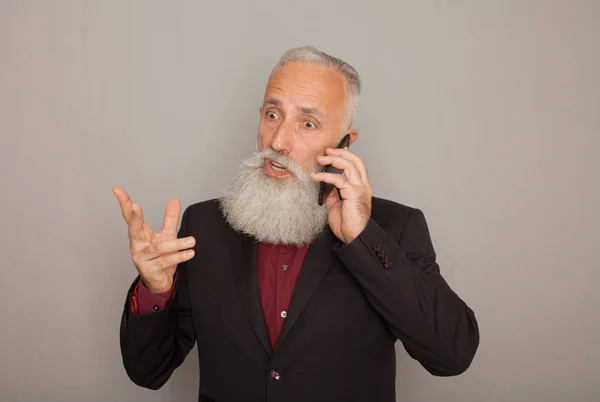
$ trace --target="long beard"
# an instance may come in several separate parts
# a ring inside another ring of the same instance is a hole
[[[327,222],[327,210],[325,205],[319,206],[317,202],[319,185],[310,178],[309,173],[318,170],[318,167],[311,171],[305,170],[294,161],[269,147],[260,152],[254,152],[241,163],[236,174],[230,183],[228,188],[220,199],[221,210],[228,223],[237,231],[252,236],[261,242],[301,246],[312,242],[322,233]],[[294,176],[290,179],[279,179],[266,175],[263,170],[265,157],[285,167]]]

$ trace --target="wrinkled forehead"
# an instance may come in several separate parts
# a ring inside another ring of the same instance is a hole
[[[304,62],[292,62],[283,66],[270,77],[265,93],[265,100],[278,100],[284,108],[301,107],[314,107],[328,114],[334,114],[342,110],[346,102],[346,83],[342,74],[332,68]]]

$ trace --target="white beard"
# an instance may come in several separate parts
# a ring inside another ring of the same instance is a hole
[[[319,185],[310,178],[309,172],[301,167],[294,161],[270,148],[266,148],[261,152],[255,151],[242,162],[224,195],[220,199],[220,204],[223,215],[232,228],[239,232],[252,236],[261,242],[301,246],[305,244],[309,244],[321,234],[327,222],[327,209],[325,205],[319,206],[317,202]],[[263,173],[265,157],[285,167],[295,177],[282,179],[271,177]],[[318,165],[313,171],[319,171]]]

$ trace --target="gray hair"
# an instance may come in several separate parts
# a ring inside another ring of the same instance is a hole
[[[361,90],[361,81],[358,72],[349,64],[337,58],[318,50],[312,46],[304,46],[291,49],[285,52],[277,64],[271,72],[271,76],[284,65],[291,62],[306,62],[330,67],[342,74],[346,81],[347,101],[345,116],[346,122],[349,127],[354,119]]]

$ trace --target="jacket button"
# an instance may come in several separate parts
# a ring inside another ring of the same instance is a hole
[[[274,381],[280,381],[280,380],[282,376],[280,372],[276,370],[272,370],[270,373],[270,378]]]
[[[373,250],[377,252],[381,251],[381,246],[379,245],[375,245],[374,247],[373,245]]]
[[[387,270],[388,269],[392,266],[392,263],[390,262],[386,262],[384,266]]]
[[[389,260],[388,256],[385,256],[381,258],[382,263],[387,263]]]
[[[377,251],[377,255],[381,258],[383,258],[385,254],[384,253],[381,249],[380,251]]]

